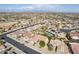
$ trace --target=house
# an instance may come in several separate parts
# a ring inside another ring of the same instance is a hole
[[[6,31],[13,29],[11,28],[15,28],[15,26],[14,25],[18,22],[9,22],[7,23],[0,23],[0,28],[4,29]]]
[[[0,48],[0,54],[4,54],[5,49],[4,45],[1,45]]]
[[[54,39],[56,40],[51,40],[50,44],[52,45],[53,49],[55,52],[55,53],[59,54],[57,53],[62,54],[60,53],[64,54],[68,54],[69,52],[67,45],[62,41],[58,39]]]
[[[71,31],[70,35],[72,39],[77,40],[79,40],[79,32],[77,31]]]
[[[42,35],[38,34],[34,34],[31,32],[27,32],[23,34],[24,40],[30,42],[28,43],[32,43],[33,44],[38,42],[39,41],[45,41],[43,42],[48,43],[48,38]]]
[[[79,43],[70,43],[72,51],[74,54],[79,54]]]

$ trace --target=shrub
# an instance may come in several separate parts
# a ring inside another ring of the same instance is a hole
[[[0,45],[3,45],[4,43],[4,42],[0,40]]]
[[[39,42],[40,48],[45,46],[45,42],[43,41],[41,41]]]

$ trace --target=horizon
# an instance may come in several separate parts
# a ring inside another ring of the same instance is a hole
[[[51,12],[54,13],[52,12],[59,13],[79,13],[79,4],[0,4],[0,12]]]

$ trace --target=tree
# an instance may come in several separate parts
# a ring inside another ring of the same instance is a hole
[[[43,41],[41,41],[39,42],[40,48],[45,46],[45,42]]]
[[[51,44],[47,44],[48,49],[49,51],[53,50],[53,46]]]
[[[4,44],[4,42],[0,40],[0,46]]]
[[[67,39],[70,40],[72,39],[69,32],[67,32],[66,35]]]
[[[49,41],[48,43],[50,43],[51,40],[53,36],[51,33],[45,31],[43,34],[43,35],[47,37]]]

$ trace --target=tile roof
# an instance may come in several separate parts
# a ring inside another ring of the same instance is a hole
[[[73,52],[73,53],[78,54],[79,54],[79,43],[71,43],[71,48]]]

